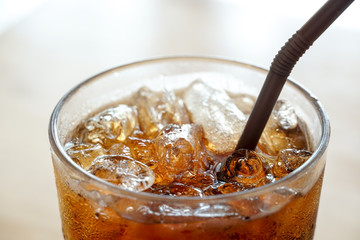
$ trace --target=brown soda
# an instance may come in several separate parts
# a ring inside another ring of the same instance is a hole
[[[144,192],[175,197],[189,196],[205,198],[211,196],[245,191],[271,183],[291,173],[310,157],[311,153],[305,130],[301,122],[292,126],[292,122],[286,123],[288,127],[281,127],[278,122],[284,119],[275,111],[260,141],[256,152],[243,150],[241,155],[228,162],[227,171],[220,179],[215,166],[229,156],[230,152],[217,152],[210,148],[201,125],[191,122],[192,117],[178,96],[170,92],[158,94],[142,88],[138,93],[134,106],[127,107],[119,105],[126,109],[126,115],[110,109],[94,115],[82,126],[78,127],[68,145],[67,152],[76,163],[91,173],[113,184],[123,187],[123,179],[116,176],[117,169],[113,167],[106,168],[99,159],[102,155],[117,156],[111,158],[138,161],[147,166],[155,175],[152,186],[146,187]],[[276,211],[263,215],[254,205],[255,200],[266,206],[267,199],[235,200],[230,205],[248,214],[209,218],[193,219],[190,215],[187,219],[175,222],[151,222],[151,216],[145,221],[123,217],[113,206],[122,207],[121,201],[111,204],[102,204],[77,189],[67,182],[66,175],[55,170],[56,181],[59,195],[64,237],[68,240],[79,239],[188,239],[312,239],[322,181],[322,174],[311,189],[305,193],[297,193],[290,197],[286,204]],[[244,103],[247,115],[253,98],[246,95],[238,95],[237,105]],[[289,112],[288,105],[281,103],[278,110]],[[116,117],[109,116],[109,112],[116,112]],[[132,130],[122,130],[121,125]],[[113,124],[113,119],[121,123]],[[133,118],[138,113],[138,119]],[[96,193],[96,189],[89,192]]]

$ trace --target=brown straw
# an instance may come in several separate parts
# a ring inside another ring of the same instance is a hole
[[[302,28],[295,33],[286,43],[281,49],[275,57],[272,63],[269,71],[253,109],[245,127],[242,135],[236,147],[236,150],[245,149],[254,150],[258,142],[275,104],[286,81],[297,61],[313,43],[342,13],[354,0],[329,0],[304,24]]]

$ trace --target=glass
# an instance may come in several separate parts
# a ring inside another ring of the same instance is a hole
[[[313,239],[325,163],[325,153],[329,139],[329,124],[326,114],[317,99],[308,91],[292,80],[288,80],[281,94],[280,98],[290,101],[307,126],[314,153],[302,166],[283,178],[273,183],[243,192],[205,197],[170,197],[141,192],[132,192],[113,185],[90,174],[74,163],[64,150],[64,145],[70,134],[81,121],[87,118],[90,113],[130,96],[142,86],[146,86],[153,90],[186,88],[194,79],[204,78],[213,80],[230,92],[244,92],[257,95],[267,74],[266,70],[252,65],[228,60],[200,57],[169,57],[138,62],[118,67],[99,74],[81,83],[66,94],[60,101],[52,114],[49,129],[49,135],[58,195],[64,239],[222,239]]]

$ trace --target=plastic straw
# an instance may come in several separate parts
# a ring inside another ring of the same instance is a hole
[[[290,38],[277,54],[274,59],[256,102],[245,127],[242,135],[236,147],[236,150],[245,149],[254,150],[258,142],[275,104],[286,81],[297,61],[313,43],[342,13],[354,0],[329,0]]]

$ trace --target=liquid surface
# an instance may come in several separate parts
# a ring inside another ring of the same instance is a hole
[[[144,191],[163,195],[180,196],[205,196],[237,192],[261,186],[275,181],[285,176],[300,166],[311,156],[310,145],[306,135],[306,128],[290,103],[284,100],[278,100],[271,116],[255,151],[242,150],[233,155],[219,173],[218,165],[233,152],[255,100],[253,96],[245,94],[230,94],[221,89],[214,88],[201,80],[197,80],[179,94],[172,91],[153,92],[145,87],[137,91],[131,104],[120,104],[95,114],[83,122],[74,133],[72,138],[65,146],[67,154],[79,165],[90,173],[111,183],[133,191]]]

